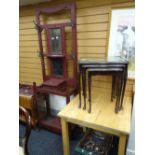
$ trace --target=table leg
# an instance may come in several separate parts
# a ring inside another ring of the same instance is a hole
[[[123,81],[123,86],[122,91],[121,102],[120,109],[124,108],[123,107],[123,101],[125,93],[126,85],[127,79],[127,75],[125,75]]]
[[[88,98],[89,102],[89,106],[88,113],[91,113],[91,75],[92,74],[88,73],[88,87],[89,97]]]
[[[61,119],[62,133],[63,148],[63,155],[70,155],[69,139],[68,127],[68,124],[62,117]]]
[[[116,76],[117,81],[116,79],[117,83],[117,94],[115,95],[117,95],[115,107],[115,113],[118,113],[119,102],[120,96],[119,97],[120,93],[119,90],[120,92],[120,80],[118,76]]]
[[[78,78],[79,82],[79,108],[81,108],[81,69],[79,69],[79,80]],[[79,66],[79,68],[80,68],[80,67]]]
[[[122,97],[123,92],[124,82],[124,75],[122,75],[121,78],[121,90],[120,99],[119,112],[122,108],[122,104],[123,100],[122,101],[123,95]]]
[[[68,95],[66,95],[66,103],[67,105],[70,101],[70,96]]]
[[[120,109],[124,108],[123,107],[123,101],[125,93],[126,85],[128,74],[128,66],[126,66],[124,74],[123,85],[122,89],[121,102]]]
[[[111,100],[112,102],[115,95],[115,88],[116,90],[115,86],[115,83],[116,79],[115,81],[115,76],[112,76],[112,85],[111,96]]]
[[[126,135],[120,135],[119,138],[119,142],[118,151],[118,155],[125,155],[126,139],[127,138]]]
[[[84,101],[84,105],[83,109],[85,109],[86,105],[86,94],[85,81],[86,83],[85,78],[85,68],[82,68],[82,72],[81,70],[82,74],[82,85],[83,95]]]
[[[46,111],[48,116],[50,115],[50,107],[49,98],[49,94],[45,94],[46,107]]]
[[[85,111],[86,107],[86,99],[87,95],[86,90],[86,68],[84,68],[83,71],[83,86],[84,90],[83,88],[84,94],[84,106],[83,108]]]

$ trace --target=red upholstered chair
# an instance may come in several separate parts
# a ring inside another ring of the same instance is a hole
[[[19,137],[19,139],[22,144],[21,143],[22,147],[20,145],[19,150],[19,155],[29,155],[28,150],[28,142],[32,127],[32,123],[31,118],[29,113],[24,107],[20,106],[19,107],[19,120],[23,122],[24,122],[24,123],[26,126],[26,131],[24,136],[23,137]]]

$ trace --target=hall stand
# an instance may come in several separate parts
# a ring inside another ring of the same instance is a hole
[[[43,8],[37,9],[36,14],[36,18],[34,22],[36,29],[38,33],[38,38],[40,51],[39,53],[41,60],[43,83],[38,87],[34,82],[35,92],[35,101],[38,106],[37,110],[38,116],[38,123],[40,127],[44,127],[52,131],[55,131],[61,133],[61,129],[60,120],[58,117],[51,117],[50,112],[50,106],[49,95],[52,94],[66,97],[66,103],[69,103],[71,95],[76,95],[78,91],[77,82],[77,52],[76,19],[76,8],[75,3],[68,3],[60,5],[50,8]],[[45,24],[41,24],[42,20],[41,19],[41,15],[49,16],[54,15],[62,13],[62,11],[69,11],[70,15],[70,21],[60,23]],[[42,117],[39,108],[39,99],[40,95],[46,102],[46,109],[47,117]],[[72,40],[71,47],[70,51],[67,51],[66,38],[66,26],[71,28],[71,34]],[[73,64],[73,76],[69,78],[67,65],[70,60]],[[47,51],[44,51],[43,46],[43,41],[42,36],[43,29],[46,35],[47,41]],[[47,74],[47,69],[45,68],[49,68],[51,74]],[[45,61],[49,61],[48,65]]]

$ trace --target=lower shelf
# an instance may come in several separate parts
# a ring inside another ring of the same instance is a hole
[[[40,126],[45,128],[53,132],[60,133],[61,133],[61,125],[60,118],[51,116],[47,116],[49,117],[46,117],[39,122]]]
[[[110,151],[110,150],[112,147],[113,140],[113,136],[97,131],[90,130],[88,131],[87,131],[83,138],[82,138],[78,144],[75,148],[75,151],[79,153],[81,154],[79,155],[109,155]]]

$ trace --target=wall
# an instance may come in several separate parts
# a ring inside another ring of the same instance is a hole
[[[77,27],[78,49],[78,58],[83,57],[106,57],[106,51],[108,38],[109,22],[110,21],[109,16],[112,7],[127,7],[134,6],[134,2],[131,0],[94,0],[76,0],[77,10]],[[32,6],[22,7],[20,9],[19,28],[20,26],[19,35],[19,40],[20,38],[19,45],[19,57],[20,55],[19,62],[19,75],[20,83],[31,84],[34,80],[38,84],[42,84],[42,79],[40,59],[38,55],[39,48],[38,44],[37,31],[35,30],[33,22],[36,8],[41,7],[47,7],[51,6],[65,2],[71,2],[71,0],[53,0],[55,1],[40,4]],[[92,84],[93,88],[99,91],[108,92],[108,94],[111,90],[111,77],[95,77]],[[133,85],[134,81],[130,79],[127,83],[126,94],[127,96],[131,96],[132,94]],[[70,68],[71,71],[72,64],[67,64]],[[46,48],[46,45],[43,46]]]
[[[132,117],[131,124],[131,131],[129,137],[127,148],[126,155],[135,155],[135,105],[133,105]]]

